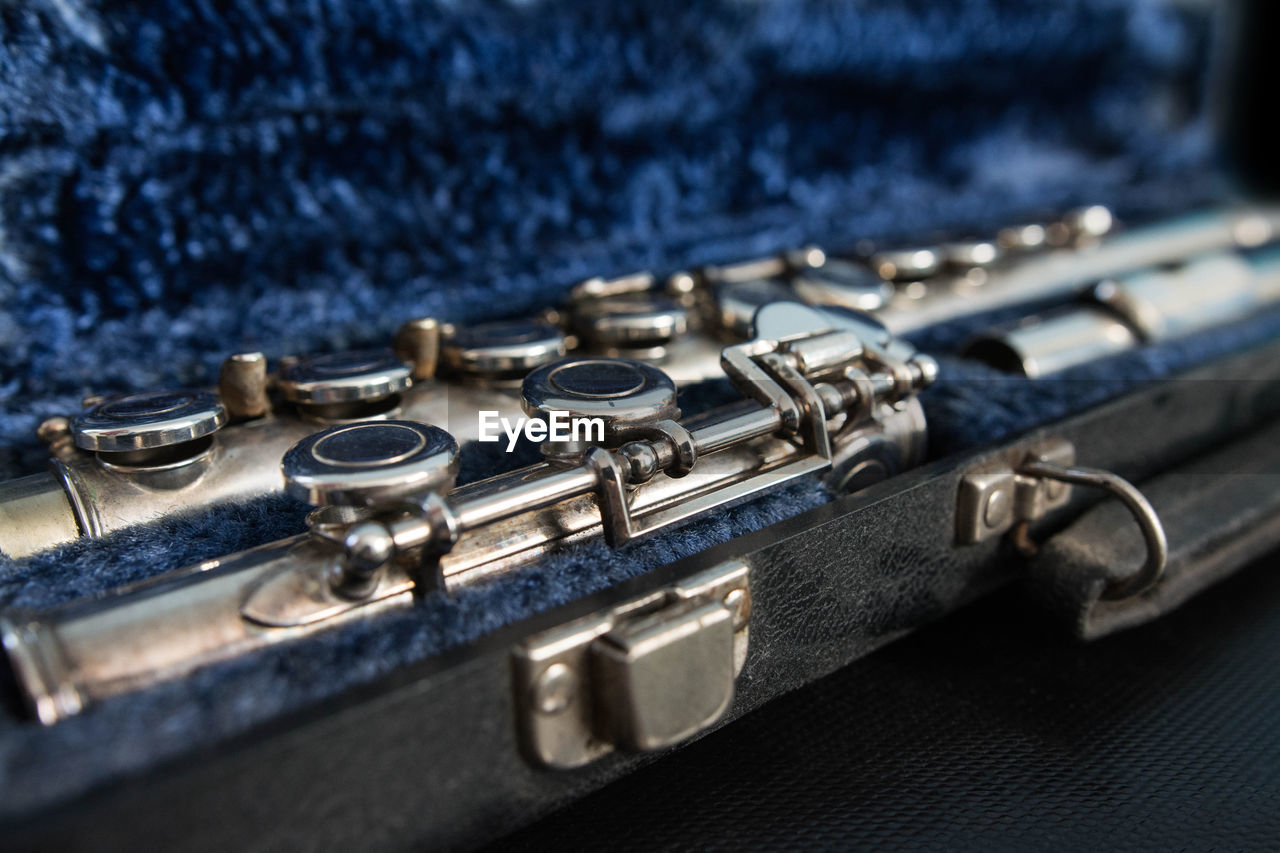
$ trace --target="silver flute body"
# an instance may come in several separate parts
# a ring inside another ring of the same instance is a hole
[[[916,393],[936,378],[936,364],[869,324],[791,303],[761,308],[756,339],[722,349],[722,370],[744,399],[691,418],[681,418],[671,378],[644,362],[608,357],[570,357],[529,375],[522,386],[523,408],[532,415],[570,406],[574,416],[607,421],[604,441],[584,444],[547,442],[546,461],[454,488],[458,443],[436,426],[394,419],[335,426],[302,440],[284,456],[283,475],[290,492],[318,504],[309,533],[195,566],[40,614],[6,613],[0,620],[0,634],[23,694],[37,719],[51,724],[107,697],[163,681],[247,651],[313,634],[386,609],[410,607],[422,596],[444,594],[500,573],[516,572],[535,558],[571,543],[600,537],[615,547],[806,476],[824,474],[834,489],[854,490],[917,463],[923,458],[925,426]]]
[[[283,493],[284,487],[278,464],[285,452],[302,438],[334,424],[374,418],[401,418],[439,425],[464,442],[478,439],[477,412],[488,410],[508,419],[520,416],[518,380],[478,381],[466,376],[427,376],[375,401],[384,404],[371,411],[344,403],[305,404],[277,401],[260,414],[218,427],[213,433],[175,446],[200,444],[174,460],[161,455],[171,447],[100,453],[78,446],[64,432],[51,442],[53,454],[48,471],[0,484],[0,553],[21,558],[82,536],[101,537],[121,529],[213,505]],[[719,343],[703,336],[685,335],[649,359],[657,364],[670,364],[682,384],[691,384],[718,373]],[[179,391],[112,399],[96,405],[100,409],[146,396],[149,401],[165,394],[204,398],[211,413],[224,408],[225,394]],[[380,363],[390,361],[390,354],[353,353],[340,356]],[[556,357],[565,353],[563,344],[548,351]],[[412,372],[411,361],[400,366],[405,375]]]
[[[193,457],[170,465],[126,465],[105,460],[97,454],[66,446],[51,459],[50,471],[0,484],[0,551],[19,558],[83,535],[95,537],[199,507],[281,493],[284,485],[277,462],[294,443],[328,425],[328,421],[284,413],[267,415],[219,430],[207,447]],[[511,394],[481,387],[451,386],[428,381],[409,388],[388,415],[452,426],[465,439],[474,436],[476,409],[493,409],[508,415],[518,409]]]
[[[95,537],[176,514],[283,492],[278,460],[299,440],[330,425],[374,418],[399,418],[436,424],[464,442],[478,438],[476,412],[487,409],[507,418],[520,416],[519,383],[525,374],[571,352],[633,358],[658,366],[683,387],[719,377],[719,346],[750,337],[755,309],[772,299],[871,312],[890,333],[901,334],[958,317],[1022,303],[1071,298],[1098,283],[1205,254],[1225,255],[1276,241],[1280,212],[1271,208],[1223,208],[1112,234],[1110,213],[1096,206],[1072,212],[1056,221],[1012,226],[988,237],[860,248],[852,257],[834,257],[814,247],[657,278],[647,273],[584,282],[573,289],[564,308],[533,321],[454,328],[424,317],[404,325],[387,351],[285,359],[271,374],[261,353],[238,353],[227,359],[215,390],[161,391],[95,401],[80,416],[47,420],[40,430],[52,453],[48,471],[0,484],[0,552],[19,558],[83,536]],[[1034,376],[1156,338],[1106,307],[1048,325],[1032,322],[976,354]],[[1275,300],[1273,289],[1245,281],[1241,286],[1253,298],[1241,312]],[[1219,322],[1236,315],[1228,311],[1212,315]]]
[[[977,283],[964,272],[932,278],[923,293],[900,288],[878,316],[894,333],[908,333],[952,318],[1029,303],[1068,297],[1099,281],[1124,274],[1180,262],[1200,254],[1258,247],[1275,242],[1280,234],[1280,208],[1248,207],[1204,211],[1125,231],[1097,240],[1012,258],[1013,263],[999,264]]]
[[[1047,376],[1131,349],[1141,344],[1175,339],[1250,316],[1254,312],[1280,302],[1280,250],[1273,247],[1245,255],[1237,251],[1217,251],[1194,256],[1180,266],[1140,271],[1105,279],[1082,291],[1076,302],[985,331],[967,344],[963,355],[1030,378]]]

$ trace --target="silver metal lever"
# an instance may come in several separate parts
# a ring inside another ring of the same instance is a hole
[[[1151,504],[1138,489],[1122,477],[1101,469],[1065,465],[1034,458],[1020,466],[1019,473],[1045,479],[1102,489],[1121,501],[1132,514],[1140,529],[1146,545],[1146,559],[1139,571],[1127,578],[1109,585],[1101,597],[1107,600],[1120,600],[1138,595],[1155,585],[1163,575],[1168,559],[1168,541],[1162,522]]]

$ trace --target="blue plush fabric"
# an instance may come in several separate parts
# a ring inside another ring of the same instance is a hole
[[[950,223],[986,228],[1028,211],[1101,201],[1134,219],[1180,211],[1214,197],[1199,87],[1208,27],[1198,13],[1166,0],[797,2],[515,3],[467,2],[48,2],[0,6],[0,477],[32,472],[44,463],[33,430],[42,417],[76,409],[81,395],[207,381],[227,351],[260,348],[270,356],[383,342],[404,318],[427,313],[453,321],[520,313],[555,301],[568,283],[588,275],[745,257],[810,240],[839,245],[855,237],[919,233]],[[598,544],[578,546],[519,575],[399,613],[202,671],[192,678],[112,701],[49,731],[0,717],[0,816],[19,814],[227,736],[478,636],[502,623],[571,599],[827,500],[820,486],[809,481],[614,554]],[[42,606],[299,530],[302,508],[282,498],[233,507],[59,550],[0,570],[0,605]],[[1275,314],[1222,334],[1134,355],[1060,383],[997,382],[968,364],[944,361],[949,376],[926,399],[938,454],[1026,429],[1189,363],[1280,332]]]
[[[0,158],[0,465],[7,474],[39,467],[33,427],[46,414],[74,410],[83,394],[205,381],[231,349],[260,348],[270,356],[383,341],[403,318],[426,313],[456,320],[523,311],[555,301],[566,284],[588,275],[730,258],[814,239],[830,243],[888,232],[920,233],[948,221],[981,227],[1025,211],[1100,200],[1130,215],[1153,214],[1205,199],[1206,136],[1191,84],[1201,64],[1205,22],[1164,2],[807,2],[528,3],[190,2],[63,2],[6,4],[0,12]]]

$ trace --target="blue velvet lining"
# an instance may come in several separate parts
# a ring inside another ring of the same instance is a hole
[[[0,472],[35,471],[43,456],[32,435],[41,416],[75,410],[82,395],[207,381],[227,351],[262,348],[269,356],[382,342],[408,316],[429,314],[453,320],[524,312],[558,300],[566,284],[589,275],[728,259],[816,239],[828,244],[890,232],[919,234],[951,221],[982,228],[1024,212],[1098,200],[1134,217],[1185,207],[1208,197],[1206,125],[1196,115],[1205,21],[1164,1],[890,3],[780,2],[537,3],[179,2],[7,4],[0,14],[0,115],[4,184],[0,203]]]
[[[922,233],[951,222],[986,228],[1028,211],[1101,201],[1133,219],[1181,211],[1214,197],[1198,93],[1208,27],[1196,13],[1161,0],[1058,2],[753,2],[569,3],[157,2],[7,4],[0,15],[0,477],[32,472],[44,463],[33,429],[42,417],[75,409],[81,395],[207,381],[227,351],[251,348],[278,355],[383,342],[404,318],[427,313],[454,321],[522,313],[558,300],[566,284],[589,275],[746,257],[809,240],[838,245],[855,236]],[[808,481],[614,553],[598,543],[575,546],[511,578],[202,671],[190,678],[112,701],[48,730],[0,717],[0,817],[18,814],[234,734],[539,611],[824,502],[825,490]],[[1047,384],[1004,379],[952,359],[926,401],[937,455],[1018,432],[1199,360],[1280,334],[1280,317],[1267,313],[1225,332],[1125,356]],[[0,605],[43,606],[300,530],[302,507],[283,498],[218,509],[0,567]]]

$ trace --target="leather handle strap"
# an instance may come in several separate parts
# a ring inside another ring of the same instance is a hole
[[[1029,569],[1031,591],[1082,638],[1093,639],[1150,621],[1280,545],[1280,423],[1274,423],[1219,450],[1142,483],[1141,492],[1162,521],[1167,538],[1167,561],[1156,581],[1140,589],[1134,581],[1147,576],[1153,559],[1152,538],[1134,536],[1134,517],[1144,515],[1121,501],[1109,500],[1099,504],[1041,546]],[[1116,590],[1127,590],[1130,594],[1116,598]]]

